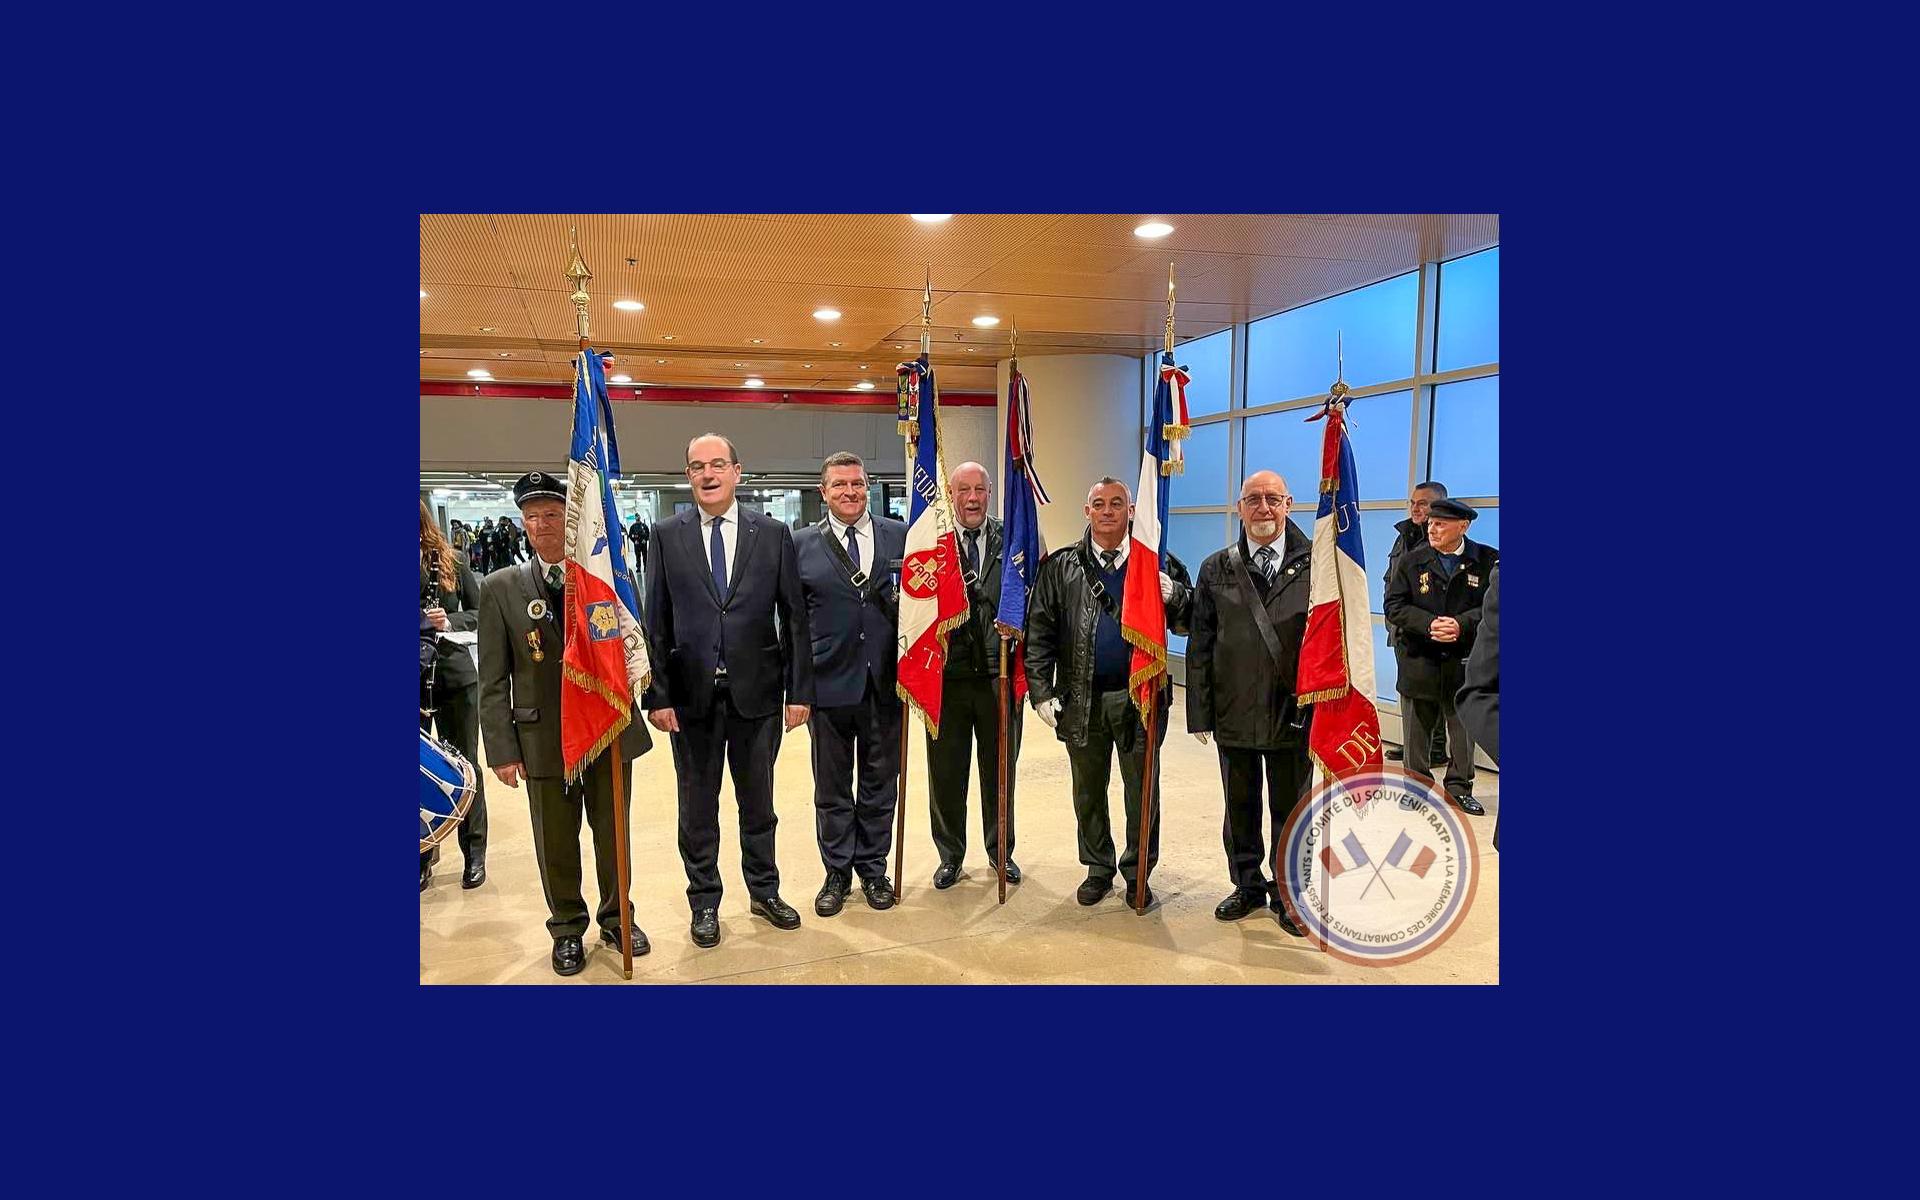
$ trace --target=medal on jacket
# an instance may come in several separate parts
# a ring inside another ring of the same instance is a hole
[[[1480,578],[1477,575],[1467,574],[1467,582],[1470,587],[1477,588],[1481,586]]]
[[[536,629],[526,632],[526,640],[531,650],[533,661],[537,663],[544,661],[544,653],[540,631]]]
[[[1419,592],[1423,595],[1429,594],[1430,590],[1430,572],[1423,571],[1419,577]]]
[[[544,599],[535,598],[529,602],[526,612],[529,618],[536,621],[544,619],[548,613],[548,605]]]

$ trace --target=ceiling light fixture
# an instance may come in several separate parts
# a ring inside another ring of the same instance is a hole
[[[830,308],[822,308],[814,311],[812,315],[816,319],[824,321],[831,321],[840,319],[842,313],[838,310]]]
[[[972,318],[972,324],[977,327],[986,328],[995,326],[1000,323],[1000,317],[989,315],[983,315]]]
[[[420,290],[420,298],[424,299],[428,297],[428,293],[424,290]]]
[[[1163,222],[1146,222],[1135,228],[1134,232],[1135,236],[1150,239],[1163,237],[1174,231],[1174,227]]]
[[[667,364],[670,361],[666,359],[656,359],[656,364],[661,365]]]
[[[661,340],[670,341],[675,340],[675,335],[661,335]]]
[[[928,224],[940,223],[949,219],[954,214],[910,214],[915,221]]]
[[[764,344],[764,339],[760,338],[750,338],[752,339],[747,339],[748,343],[757,345]]]
[[[491,379],[490,371],[483,369],[471,369],[466,372],[468,377],[478,379]]]
[[[828,342],[829,346],[833,348],[840,348],[844,346],[844,343],[840,342]]]
[[[759,378],[747,378],[743,383],[743,387],[754,388],[758,388],[764,386],[764,381]]]
[[[643,303],[638,301],[626,299],[613,302],[613,308],[625,311],[643,311],[645,307]]]
[[[747,364],[744,362],[734,362],[732,365],[735,367],[745,367]]]
[[[476,331],[487,333],[495,332],[498,327],[490,326],[478,326],[474,327]]]
[[[511,352],[498,352],[497,356],[504,358],[512,357]]]
[[[617,374],[612,376],[610,381],[614,383],[619,383],[623,384],[632,382],[631,376],[625,374]]]
[[[873,382],[869,381],[862,381],[855,385],[856,389],[866,391],[873,390],[875,386]]]

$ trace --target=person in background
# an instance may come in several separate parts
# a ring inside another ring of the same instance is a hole
[[[421,715],[421,729],[449,743],[476,768],[475,796],[470,811],[458,828],[458,841],[465,863],[462,875],[462,888],[479,888],[486,880],[487,816],[484,775],[478,771],[479,676],[474,658],[464,645],[436,637],[431,672],[430,712]],[[480,587],[465,555],[455,549],[434,523],[424,500],[420,503],[421,599],[423,620],[435,632],[477,630]],[[421,889],[430,883],[431,865],[428,854],[421,857]]]
[[[1383,582],[1390,583],[1395,565],[1404,553],[1425,544],[1430,507],[1433,502],[1448,497],[1447,487],[1437,481],[1423,481],[1413,487],[1407,503],[1408,517],[1396,523],[1396,538],[1390,550]],[[1428,759],[1434,766],[1448,762],[1444,728],[1434,728]],[[1385,750],[1385,758],[1391,761],[1404,760],[1403,747],[1390,745]],[[1387,623],[1387,638],[1389,647],[1397,646],[1398,632],[1392,624]],[[1402,713],[1406,709],[1402,700]]]
[[[1490,573],[1479,629],[1473,651],[1466,664],[1464,682],[1456,698],[1456,710],[1473,739],[1498,766],[1499,756],[1499,601],[1500,565],[1496,562]],[[1501,818],[1496,817],[1493,845],[1497,851]]]

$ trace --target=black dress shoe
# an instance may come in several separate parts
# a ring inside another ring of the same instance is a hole
[[[849,887],[849,879],[846,873],[836,870],[830,869],[823,885],[815,900],[815,912],[822,917],[830,917],[839,913],[842,909]]]
[[[696,945],[705,948],[710,948],[718,944],[721,938],[716,909],[711,908],[694,910],[690,929],[691,937]]]
[[[1217,906],[1214,914],[1217,919],[1224,921],[1238,921],[1253,912],[1263,909],[1269,900],[1265,889],[1258,889],[1238,888]]]
[[[753,900],[750,906],[751,913],[765,918],[777,928],[785,930],[798,929],[802,923],[797,911],[786,904],[777,894],[763,899]]]
[[[1304,932],[1290,917],[1283,902],[1276,897],[1271,903],[1280,927],[1292,936],[1302,938],[1306,936]]]
[[[1386,761],[1404,761],[1404,752],[1401,747],[1389,745],[1384,749],[1384,757]]]
[[[886,876],[882,875],[862,880],[862,888],[869,906],[877,910],[884,910],[892,907],[897,900],[890,880]]]
[[[463,871],[461,885],[463,889],[473,889],[483,885],[486,880],[486,868],[484,857],[468,860]]]
[[[1091,906],[1098,903],[1113,886],[1113,880],[1089,876],[1076,890],[1076,901],[1083,906]]]
[[[1469,815],[1480,816],[1485,816],[1485,809],[1472,795],[1456,795],[1450,794],[1449,797],[1456,806]]]
[[[423,858],[420,873],[420,891],[424,892],[428,887],[431,881],[432,875],[432,869],[430,863]]]
[[[958,864],[942,863],[936,871],[932,880],[934,887],[939,890],[945,890],[953,886],[957,881],[960,869]]]
[[[650,944],[643,930],[634,925],[631,930],[633,941],[633,954],[636,959],[650,952]],[[603,929],[601,935],[602,944],[612,949],[614,953],[620,954],[622,949],[617,929],[612,930]]]
[[[1016,861],[1009,858],[1005,864],[1006,879],[1009,884],[1017,884],[1021,882],[1022,876]]]
[[[552,967],[556,974],[563,976],[570,976],[578,973],[584,968],[584,951],[581,936],[564,936],[555,940],[552,951]]]
[[[1124,902],[1131,908],[1136,907],[1135,898],[1135,890],[1133,884],[1127,884],[1121,893]],[[1144,912],[1153,905],[1155,898],[1149,885],[1146,890],[1144,902],[1137,906],[1137,911]]]

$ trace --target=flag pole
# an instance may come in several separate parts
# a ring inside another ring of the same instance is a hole
[[[1139,845],[1139,857],[1136,862],[1135,912],[1144,916],[1151,857],[1150,843],[1156,773],[1156,745],[1158,738],[1158,691],[1160,687],[1171,687],[1169,663],[1155,682],[1155,690],[1146,709],[1144,726],[1147,740],[1144,754]],[[1164,350],[1170,356],[1174,348],[1175,279],[1174,264],[1169,262],[1167,308],[1164,330]],[[1166,546],[1166,530],[1160,530],[1161,550]],[[1151,418],[1157,421],[1159,417],[1157,410]],[[1163,615],[1163,640],[1166,622]]]
[[[1002,629],[999,633],[999,670],[997,684],[997,737],[998,757],[997,780],[997,846],[998,902],[1003,905],[1006,901],[1007,885],[1006,862],[1009,837],[1008,820],[1009,796],[1009,751],[1010,721],[1009,700],[1011,693],[1008,677],[1010,635]],[[1016,316],[1011,323],[1010,376],[1018,372],[1017,346],[1018,336]],[[1007,490],[1015,485],[1011,479],[1003,480],[1003,514]]]
[[[908,786],[908,760],[911,724],[911,710],[903,702],[896,809],[895,901],[904,897],[904,845],[906,838],[906,802]],[[926,268],[926,276],[921,317],[920,354],[930,359],[931,335],[931,271],[929,263]],[[907,435],[906,460],[910,485],[917,452],[913,426],[902,426]]]
[[[622,738],[617,735],[606,750],[610,772],[613,830],[616,853],[616,866],[623,979],[631,980],[633,973],[633,942],[629,890],[630,869],[623,766],[620,755]],[[593,277],[580,256],[577,241],[577,226],[569,231],[570,255],[566,276],[573,284],[570,300],[575,308],[579,354],[586,355],[589,345],[589,299],[585,283]],[[589,378],[583,361],[580,367],[582,380]]]

